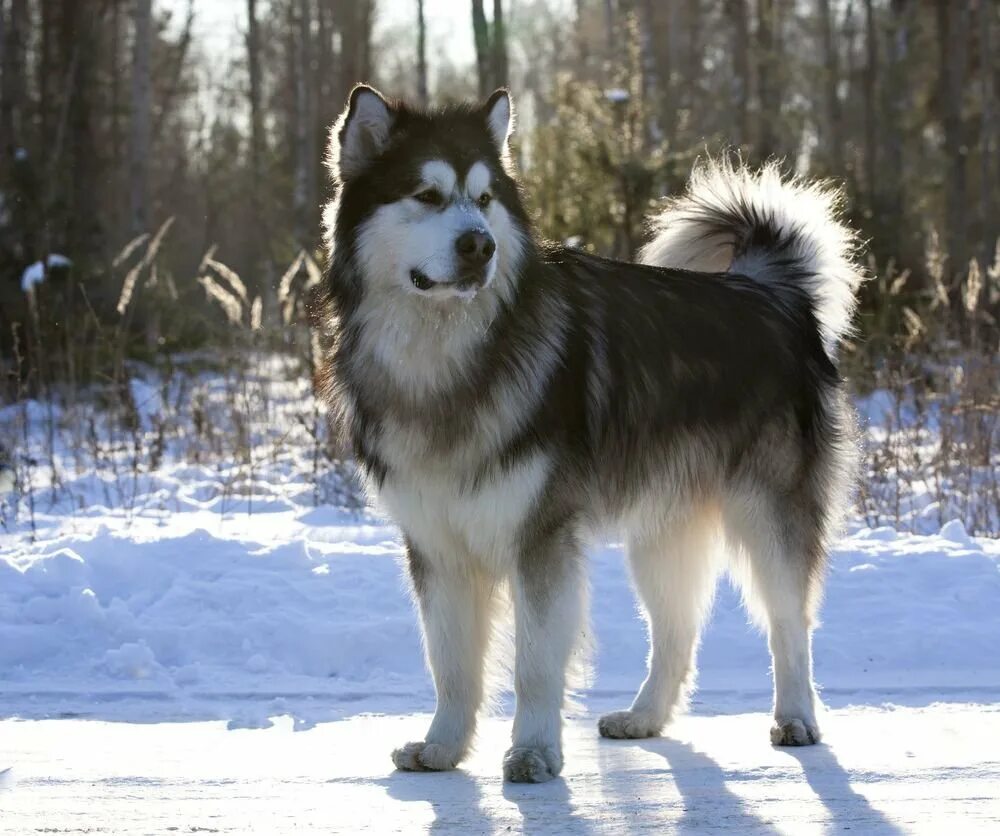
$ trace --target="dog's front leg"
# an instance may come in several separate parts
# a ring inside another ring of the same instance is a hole
[[[467,560],[430,560],[411,543],[407,551],[409,568],[421,615],[427,661],[432,673],[437,696],[436,710],[425,740],[408,743],[391,754],[397,768],[408,770],[452,770],[467,752],[475,732],[476,714],[483,699],[484,664],[489,642],[493,604],[491,587]]]
[[[529,547],[519,557],[513,585],[514,592],[516,644],[515,675],[516,708],[512,744],[504,759],[504,778],[514,782],[542,782],[559,775],[563,765],[561,711],[565,696],[567,668],[573,651],[581,647],[585,619],[586,587],[581,549],[571,533],[563,531]]]

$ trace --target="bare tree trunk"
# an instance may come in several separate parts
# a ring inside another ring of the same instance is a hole
[[[993,51],[987,62],[992,66],[993,78],[993,91],[994,103],[993,108],[994,122],[996,126],[997,111],[1000,106],[1000,53],[1000,44],[996,43],[1000,36],[999,23],[996,13],[994,13],[993,18],[994,25],[991,29],[991,35],[993,42]],[[1000,162],[996,167],[994,184],[996,191],[1000,194]],[[1000,151],[1000,126],[994,133],[997,151]],[[1000,235],[1000,218],[996,218],[996,231]]]
[[[256,9],[257,0],[247,0],[248,29],[247,36],[247,49],[248,53],[251,155],[254,200],[258,199],[262,146],[261,102],[260,103],[261,85],[259,22]]]
[[[354,84],[360,81],[371,81],[371,41],[374,12],[372,0],[346,0],[337,7],[341,9],[340,17],[341,49],[338,65],[341,89],[335,99],[338,108]]]
[[[51,125],[50,112],[52,104],[52,85],[53,69],[52,42],[54,29],[52,8],[54,0],[42,0],[41,7],[42,30],[41,35],[39,75],[39,123],[41,135],[46,137],[50,136]]]
[[[114,195],[112,214],[113,230],[112,234],[113,246],[120,247],[124,243],[130,227],[126,223],[124,208],[126,204],[126,189],[122,173],[124,166],[124,147],[122,111],[123,107],[121,78],[124,72],[121,61],[123,37],[121,2],[113,2],[112,7],[110,56],[111,88],[111,108],[110,121],[112,170],[114,179],[113,189]]]
[[[7,16],[5,0],[0,0],[0,137],[9,137],[8,126],[10,119],[8,113],[8,98],[6,89],[9,77],[9,72],[7,65],[9,54],[7,39],[7,29],[6,20]],[[3,146],[4,142],[0,142],[0,178],[4,177],[6,150]]]
[[[681,64],[681,29],[679,21],[679,7],[676,2],[667,3],[664,11],[666,29],[663,48],[661,52],[663,62],[660,73],[663,107],[662,122],[664,129],[666,142],[673,149],[677,139],[679,99],[677,79],[680,75],[679,68]]]
[[[865,10],[866,48],[867,59],[864,80],[865,144],[865,162],[866,188],[869,208],[874,210],[877,200],[877,188],[878,152],[877,141],[878,131],[876,99],[879,76],[878,55],[878,39],[873,0],[864,0]]]
[[[310,75],[310,24],[311,6],[309,0],[297,0],[298,33],[293,45],[298,59],[295,64],[295,150],[296,170],[294,198],[297,242],[302,249],[311,249],[313,241],[311,216],[317,202],[315,195],[315,149],[309,79]]]
[[[250,260],[257,288],[267,288],[270,284],[261,275],[264,271],[261,259],[261,244],[267,240],[267,231],[263,216],[263,209],[261,199],[261,174],[263,147],[263,130],[261,112],[261,80],[259,23],[257,15],[257,0],[247,0],[247,47],[249,78],[251,184],[252,228],[248,239]]]
[[[492,51],[492,80],[489,88],[494,89],[509,84],[509,79],[506,31],[504,23],[502,0],[493,0],[493,15],[491,45]]]
[[[71,139],[72,165],[70,173],[73,212],[70,219],[69,248],[80,258],[100,252],[103,244],[102,238],[103,216],[98,210],[97,198],[99,189],[96,129],[97,116],[94,105],[96,95],[94,70],[96,54],[97,35],[106,7],[96,11],[89,11],[78,4],[67,0],[63,8],[63,25],[62,42],[64,51],[75,52],[76,64],[69,90],[68,126]],[[149,168],[148,147],[144,162],[147,179]]]
[[[949,0],[937,0],[937,34],[940,59],[939,72],[939,97],[945,144],[944,154],[947,161],[946,191],[946,237],[951,275],[964,271],[968,257],[966,244],[965,211],[967,197],[966,168],[966,153],[962,120],[962,113],[968,34],[968,13],[964,3],[957,4]],[[958,302],[958,291],[956,287],[954,301]]]
[[[418,100],[423,107],[427,107],[429,103],[426,52],[426,25],[424,11],[424,0],[417,0],[418,22],[417,59],[417,94]]]
[[[152,0],[135,0],[134,11],[134,24],[135,30],[131,84],[131,102],[132,106],[129,157],[130,202],[133,234],[150,231],[150,196],[149,173],[151,129],[151,90]]]
[[[732,44],[733,66],[732,100],[736,113],[736,129],[732,141],[738,147],[750,142],[749,106],[750,64],[750,32],[747,0],[727,0],[727,10],[732,22]]]
[[[982,104],[981,125],[981,199],[980,204],[982,241],[980,264],[983,271],[992,262],[1000,229],[996,214],[997,173],[993,171],[1000,153],[997,118],[996,95],[993,63],[994,59],[994,4],[988,0],[978,0],[979,19],[978,24],[980,44],[980,73]]]
[[[644,0],[641,11],[640,38],[640,49],[642,73],[642,88],[646,111],[649,115],[645,129],[645,140],[648,147],[663,140],[663,133],[657,116],[660,102],[659,81],[657,70],[656,47],[654,43],[655,21],[654,0]]]
[[[361,78],[369,79],[372,74],[372,35],[375,11],[374,0],[359,0],[358,4],[359,10],[358,24],[359,42],[359,62],[361,69]]]
[[[2,95],[2,107],[0,111],[0,134],[5,154],[11,153],[25,141],[24,132],[27,114],[26,65],[25,55],[29,21],[26,0],[10,0],[9,18],[5,16],[7,25],[3,34]]]
[[[575,31],[577,46],[577,56],[580,65],[583,69],[585,74],[589,63],[589,47],[584,26],[584,13],[585,0],[576,0],[575,5]]]
[[[908,244],[904,243],[904,230],[906,222],[906,185],[904,175],[907,152],[905,137],[905,122],[911,107],[910,73],[908,68],[913,7],[911,0],[891,0],[886,79],[882,87],[882,111],[887,115],[883,138],[883,159],[885,164],[883,175],[879,178],[880,190],[885,195],[883,228],[888,252],[904,257],[910,255]]]
[[[613,61],[616,47],[615,38],[616,20],[614,0],[604,0],[603,5],[604,10],[605,32],[605,64],[610,65]]]
[[[485,97],[490,91],[491,80],[490,75],[491,62],[490,57],[489,31],[482,0],[472,0],[472,18],[476,58],[479,97]]]
[[[760,158],[765,159],[775,154],[778,150],[776,140],[778,125],[780,99],[778,95],[776,72],[778,62],[776,38],[776,31],[778,23],[775,0],[758,0],[757,43],[759,115],[757,151]]]
[[[175,55],[169,75],[169,82],[163,86],[159,99],[158,112],[152,128],[152,144],[157,143],[167,117],[172,111],[173,102],[178,94],[182,75],[186,62],[192,38],[192,33],[195,16],[195,0],[188,0],[188,7],[184,25],[177,46]]]
[[[834,173],[842,176],[844,170],[843,157],[843,136],[841,112],[838,88],[840,77],[837,41],[834,35],[834,23],[831,17],[830,0],[817,0],[817,13],[820,31],[821,49],[825,64],[823,78],[826,103],[826,147],[828,164]]]
[[[334,10],[329,2],[318,2],[316,7],[317,23],[317,32],[315,58],[314,62],[316,118],[320,137],[325,139],[327,129],[343,103],[339,98],[339,91],[335,90],[334,52],[333,48],[334,30]]]
[[[685,59],[681,71],[680,95],[682,106],[692,110],[698,106],[699,93],[704,67],[705,41],[703,34],[703,12],[701,0],[687,0],[684,9],[685,30],[684,35],[686,42]]]

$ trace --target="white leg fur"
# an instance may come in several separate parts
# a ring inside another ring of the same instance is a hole
[[[647,535],[633,537],[628,546],[628,555],[634,584],[644,609],[650,640],[648,675],[629,710],[609,713],[600,718],[599,729],[602,736],[613,738],[640,738],[658,735],[684,706],[695,677],[695,657],[700,629],[709,608],[719,571],[718,545],[719,523],[714,519],[695,519],[651,537]]]
[[[515,625],[515,681],[516,707],[511,747],[504,757],[504,778],[514,782],[541,782],[550,780],[559,774],[563,766],[561,710],[564,704],[567,671],[572,653],[580,647],[586,612],[586,585],[579,556],[574,555],[561,560],[561,565],[551,572],[536,570],[534,578],[514,577]]]
[[[777,521],[771,513],[763,512],[756,516],[743,514],[735,527],[743,544],[745,562],[738,563],[737,580],[742,584],[748,605],[767,629],[774,681],[774,725],[770,731],[773,745],[807,745],[818,742],[821,736],[816,717],[817,699],[812,678],[811,633],[816,596],[811,594],[807,560],[783,542]]]
[[[422,581],[423,593],[418,592],[428,664],[432,673],[437,694],[437,708],[424,741],[409,743],[393,752],[392,757],[397,768],[409,770],[446,770],[454,768],[467,752],[475,732],[476,714],[484,698],[484,669],[496,606],[493,586],[479,571],[457,564],[444,567],[435,564]]]
[[[774,725],[771,731],[771,742],[776,745],[806,745],[819,742],[821,736],[816,718],[816,697],[812,682],[811,639],[808,623],[803,612],[793,612],[788,608],[770,608],[769,613],[769,646],[772,654],[775,691]]]
[[[774,544],[772,553],[750,553],[750,569],[753,579],[753,586],[765,611],[774,682],[774,724],[771,730],[771,742],[776,745],[806,745],[818,742],[821,737],[816,717],[816,696],[812,679],[811,638],[811,619],[809,611],[808,578],[794,566],[799,557]]]

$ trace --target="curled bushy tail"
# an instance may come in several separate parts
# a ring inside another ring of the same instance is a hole
[[[685,194],[672,200],[652,222],[654,237],[640,252],[640,260],[646,264],[708,272],[735,272],[772,287],[780,294],[783,289],[793,290],[792,304],[805,292],[811,301],[826,351],[834,358],[840,341],[850,332],[858,289],[865,273],[856,260],[857,234],[840,221],[841,192],[825,185],[804,182],[796,178],[782,179],[777,163],[766,164],[758,173],[725,161],[710,160],[696,165]]]

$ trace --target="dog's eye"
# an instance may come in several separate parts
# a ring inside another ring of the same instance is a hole
[[[420,192],[414,196],[416,200],[427,205],[434,206],[441,206],[444,202],[444,197],[441,192],[434,188],[430,188]]]
[[[490,204],[493,198],[492,194],[488,192],[484,192],[477,200],[477,205],[483,209],[487,208]]]

